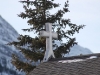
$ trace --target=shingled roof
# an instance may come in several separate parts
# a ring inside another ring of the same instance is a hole
[[[78,56],[68,57],[60,59],[53,59],[47,62],[43,63],[42,63],[38,66],[32,71],[31,71],[29,75],[100,75],[100,53],[96,54],[94,54],[86,55]]]

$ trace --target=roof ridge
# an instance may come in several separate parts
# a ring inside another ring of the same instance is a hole
[[[92,56],[95,56],[100,57],[100,53],[95,53],[91,54],[83,55],[78,56],[74,56],[61,58],[53,58],[48,61],[54,61],[63,60],[67,60],[80,59],[84,59],[88,58]]]

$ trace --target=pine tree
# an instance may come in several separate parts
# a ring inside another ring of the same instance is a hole
[[[63,55],[69,52],[70,52],[70,47],[75,46],[73,45],[78,43],[76,42],[75,38],[71,38],[71,36],[73,36],[76,32],[79,33],[79,30],[83,28],[85,26],[83,25],[78,25],[71,23],[70,19],[65,19],[64,20],[63,15],[69,12],[68,8],[69,6],[68,1],[66,1],[63,8],[58,10],[56,13],[50,14],[50,10],[55,9],[61,5],[53,2],[55,1],[53,0],[36,0],[32,1],[26,0],[28,1],[20,1],[23,5],[23,7],[25,11],[20,13],[21,14],[17,15],[23,19],[28,19],[27,23],[31,26],[31,27],[27,29],[23,29],[24,31],[33,32],[38,35],[41,30],[45,30],[44,25],[48,22],[53,24],[52,28],[53,28],[52,30],[56,32],[57,32],[58,36],[58,37],[57,41],[58,39],[61,43],[63,38],[64,38],[66,39],[66,43],[62,43],[64,44],[58,47],[54,40],[56,39],[53,40],[53,45],[54,43],[53,47],[55,47],[54,53],[56,58],[63,58]],[[20,51],[25,57],[28,61],[32,61],[29,63],[30,62],[25,62],[19,59],[21,58],[14,54],[13,53],[12,59],[12,63],[18,70],[22,70],[28,74],[28,73],[36,67],[36,65],[32,65],[31,62],[37,62],[38,60],[42,61],[44,56],[46,44],[46,39],[43,37],[35,36],[37,37],[33,38],[28,35],[20,35],[20,37],[18,37],[18,41],[16,41],[9,43],[9,45],[13,45],[20,50]],[[70,29],[66,30],[67,26]]]

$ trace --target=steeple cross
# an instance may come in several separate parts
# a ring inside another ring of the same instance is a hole
[[[52,38],[57,38],[58,37],[57,34],[58,33],[52,32],[52,23],[47,23],[45,24],[46,26],[46,31],[40,31],[40,36],[45,37],[46,37],[46,50],[43,61],[44,62],[49,61],[47,60],[51,57],[55,58],[52,48]]]

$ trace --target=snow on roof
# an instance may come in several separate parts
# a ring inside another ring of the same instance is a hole
[[[76,59],[72,60],[62,60],[57,62],[66,63],[70,63],[74,62],[85,61],[84,59]]]
[[[98,57],[96,56],[90,56],[89,58],[83,59],[79,59],[67,60],[63,60],[57,61],[60,63],[70,63],[75,62],[86,61],[88,59],[93,59]]]
[[[90,57],[86,59],[89,59],[98,58],[96,57],[98,56],[90,56]]]

